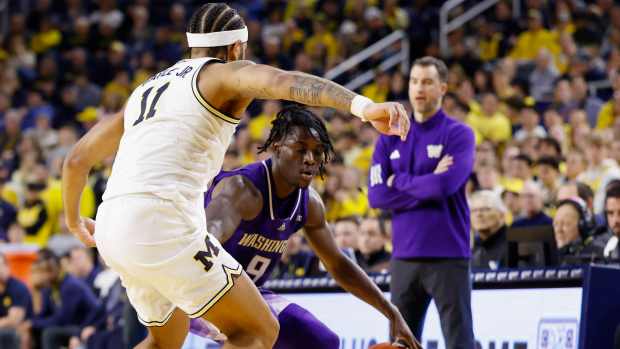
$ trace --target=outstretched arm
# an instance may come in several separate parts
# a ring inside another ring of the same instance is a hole
[[[243,60],[220,65],[215,64],[206,68],[214,70],[222,69],[217,75],[221,77],[219,83],[230,96],[249,102],[254,99],[279,99],[292,101],[311,106],[330,107],[349,114],[352,110],[352,104],[357,94],[334,82],[312,75],[295,71],[286,71],[266,65],[256,64],[250,61]],[[383,133],[397,135],[405,137],[408,132],[410,124],[409,118],[404,108],[400,103],[370,103],[365,105],[358,116],[371,122],[376,129]]]
[[[93,166],[117,151],[124,129],[123,119],[124,109],[112,117],[101,121],[92,128],[71,150],[64,161],[62,173],[62,189],[66,223],[69,230],[87,246],[94,248],[95,244],[92,234],[94,230],[94,221],[80,218],[79,211],[81,195],[88,179],[88,175]]]
[[[218,183],[214,189],[211,200],[205,209],[207,225],[207,231],[218,239],[222,244],[230,238],[240,224],[242,220],[250,220],[256,217],[262,209],[262,195],[251,182],[241,175],[235,175],[223,179]]]
[[[282,99],[294,101],[307,105],[329,107],[345,112],[349,112],[355,93],[331,81],[302,72],[289,72],[266,65],[256,64],[250,61],[238,61],[229,63],[232,73],[229,80],[231,89],[238,91],[241,96],[248,99]]]
[[[311,189],[307,221],[304,228],[308,242],[313,250],[324,264],[327,270],[341,287],[375,308],[391,321],[391,336],[404,340],[410,348],[419,348],[413,343],[417,343],[397,308],[386,299],[380,290],[358,265],[341,253],[325,220],[325,209],[319,194]]]

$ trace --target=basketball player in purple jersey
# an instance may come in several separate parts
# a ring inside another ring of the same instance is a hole
[[[309,186],[314,176],[324,173],[324,165],[333,154],[333,148],[323,122],[308,110],[299,106],[287,106],[278,113],[265,145],[260,148],[261,152],[271,150],[274,157],[233,171],[224,171],[217,175],[205,198],[206,215],[208,230],[221,242],[224,249],[238,261],[259,289],[269,277],[286,249],[288,237],[303,228],[308,242],[324,264],[327,270],[342,287],[374,307],[391,320],[391,335],[409,348],[420,348],[399,312],[355,263],[340,252],[325,219],[324,204],[319,195]],[[280,330],[274,349],[338,349],[339,337],[305,309],[261,288],[261,293],[278,319]],[[204,320],[196,319],[191,324],[191,332],[213,338],[216,332]]]

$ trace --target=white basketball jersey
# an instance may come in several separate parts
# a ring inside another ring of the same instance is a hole
[[[221,168],[225,154],[239,120],[226,116],[207,103],[200,94],[197,84],[198,73],[205,63],[215,58],[183,59],[171,67],[156,74],[133,91],[127,102],[124,113],[124,131],[103,199],[109,199],[116,196],[135,193],[151,193],[167,198],[178,198],[178,194],[193,200],[207,190],[208,185]]]

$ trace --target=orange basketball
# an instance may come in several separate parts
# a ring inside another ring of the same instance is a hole
[[[378,343],[368,348],[370,349],[402,349],[402,347],[395,346],[388,342],[384,342],[386,343]]]

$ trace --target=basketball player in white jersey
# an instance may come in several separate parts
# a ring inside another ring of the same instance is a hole
[[[65,160],[62,183],[67,226],[87,246],[96,246],[105,262],[120,275],[130,300],[142,323],[148,327],[149,335],[137,348],[181,348],[188,331],[189,318],[202,317],[217,326],[229,338],[223,348],[272,348],[278,333],[277,321],[240,265],[207,233],[203,205],[203,194],[221,167],[227,147],[245,109],[253,99],[283,99],[314,106],[331,107],[369,121],[382,133],[406,136],[409,126],[409,119],[403,107],[396,103],[375,103],[325,79],[298,72],[289,72],[243,60],[248,33],[243,20],[232,8],[222,3],[209,3],[200,8],[192,15],[187,36],[192,56],[155,75],[133,91],[122,111],[98,124],[81,139]],[[116,152],[116,159],[95,222],[79,216],[79,202],[89,171],[94,165]]]

